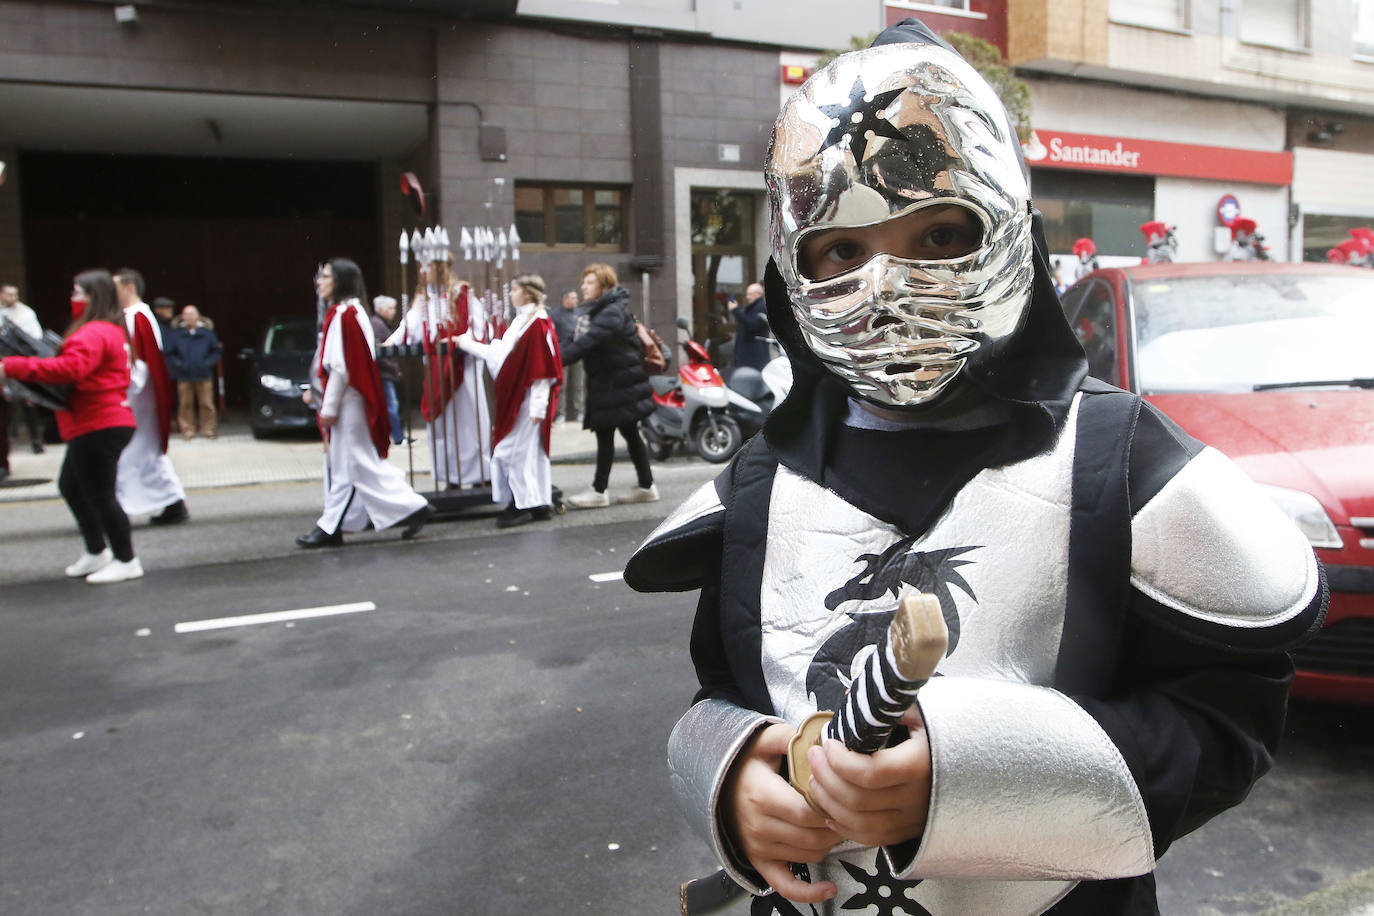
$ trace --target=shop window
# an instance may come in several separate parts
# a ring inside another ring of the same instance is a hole
[[[1109,17],[1113,22],[1131,25],[1174,30],[1183,30],[1188,28],[1188,10],[1186,0],[1110,0],[1109,9]]]
[[[1042,212],[1049,251],[1056,254],[1069,253],[1079,238],[1092,238],[1099,255],[1126,256],[1142,254],[1145,248],[1140,226],[1154,218],[1154,178],[1148,177],[1032,168],[1032,182],[1035,205]]]
[[[1111,286],[1102,280],[1092,280],[1085,288],[1077,289],[1063,300],[1063,305],[1071,327],[1087,355],[1090,374],[1095,378],[1114,384],[1118,382],[1117,355],[1116,303]]]
[[[1245,42],[1289,49],[1300,49],[1308,47],[1308,5],[1306,0],[1242,0],[1240,7],[1240,39]]]
[[[1358,57],[1374,59],[1374,0],[1354,0],[1354,15],[1355,19],[1354,36],[1354,51]]]
[[[1374,226],[1374,218],[1308,213],[1303,215],[1303,261],[1324,262],[1328,260],[1327,252],[1338,245],[1351,239],[1349,231],[1355,228]]]
[[[903,9],[921,10],[925,9],[935,11],[942,9],[970,12],[969,0],[888,0],[885,6]]]
[[[621,188],[575,185],[547,185],[517,182],[515,189],[515,222],[523,244],[561,246],[625,250],[628,220],[628,191]]]

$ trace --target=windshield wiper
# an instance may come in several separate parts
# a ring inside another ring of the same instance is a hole
[[[1262,391],[1295,388],[1334,387],[1351,387],[1365,389],[1374,389],[1374,378],[1351,378],[1353,379],[1302,381],[1257,384],[1252,386],[1252,390],[1257,392]]]

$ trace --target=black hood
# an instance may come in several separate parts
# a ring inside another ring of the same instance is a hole
[[[1063,315],[1048,264],[1041,215],[1034,211],[1032,228],[1034,272],[1032,296],[1021,330],[1009,341],[1000,357],[977,373],[967,366],[951,388],[930,404],[901,409],[915,417],[936,417],[967,409],[990,398],[1008,407],[1014,420],[1038,440],[1048,439],[1062,424],[1074,395],[1087,372],[1086,356]],[[800,447],[802,440],[815,440],[805,432],[817,422],[845,414],[850,390],[818,360],[804,341],[794,315],[786,284],[771,259],[764,277],[769,323],[792,364],[793,386],[786,400],[771,414],[764,431],[770,445],[782,454]]]

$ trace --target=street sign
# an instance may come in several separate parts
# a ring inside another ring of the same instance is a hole
[[[1230,227],[1241,214],[1241,208],[1238,200],[1233,194],[1224,194],[1218,203],[1217,212],[1218,220],[1223,226]]]

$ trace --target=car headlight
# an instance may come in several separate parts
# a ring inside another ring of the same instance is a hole
[[[266,388],[272,391],[283,394],[289,394],[296,388],[295,384],[291,379],[271,374],[262,374],[260,377],[260,383]]]
[[[1343,544],[1338,531],[1317,499],[1304,491],[1262,484],[1260,486],[1294,522],[1315,548],[1342,548]]]

